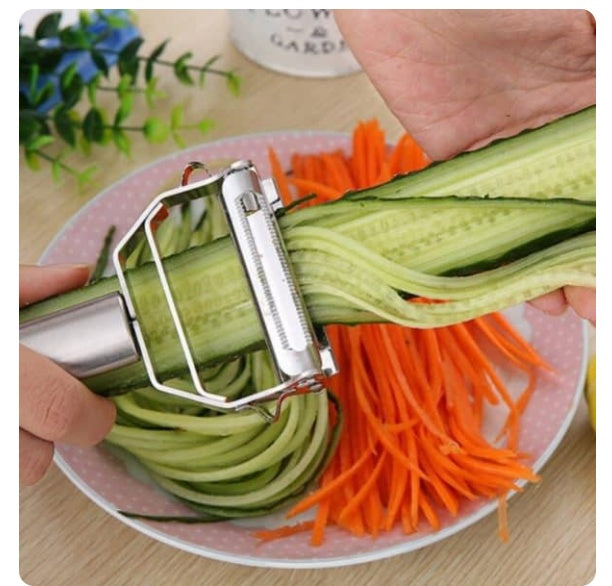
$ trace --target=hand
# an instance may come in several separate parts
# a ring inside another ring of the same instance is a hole
[[[433,160],[444,160],[464,151],[481,147],[495,139],[513,135],[527,128],[535,127],[595,103],[595,22],[589,12],[576,10],[341,10],[335,12],[335,18],[346,42],[385,101],[406,129]],[[595,290],[576,287],[566,287],[533,301],[534,305],[550,313],[560,313],[570,306],[581,316],[595,324]]]
[[[570,306],[578,316],[589,321],[594,327],[596,324],[596,290],[584,287],[568,286],[530,301],[532,305],[545,312],[554,315],[560,315]]]
[[[20,485],[32,485],[44,476],[52,461],[55,441],[85,446],[93,445],[101,441],[113,425],[116,413],[115,405],[109,400],[95,395],[80,382],[50,360],[20,344],[20,427],[19,431],[20,449]],[[50,266],[46,267],[20,266],[20,307],[49,296],[73,289],[85,284],[89,276],[89,268],[81,266]]]
[[[433,160],[441,160],[483,145],[494,139],[515,134],[528,127],[539,126],[551,120],[595,103],[595,24],[589,12],[576,10],[348,10],[335,12],[335,18],[346,42],[392,111],[416,141]]]

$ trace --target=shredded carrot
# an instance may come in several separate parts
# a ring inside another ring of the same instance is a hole
[[[299,533],[313,530],[315,523],[314,521],[306,521],[292,525],[286,525],[276,528],[259,530],[254,532],[254,536],[263,541],[270,541],[289,536]]]
[[[275,151],[271,147],[268,150],[268,155],[273,176],[277,183],[278,188],[281,200],[285,206],[289,205],[291,203],[292,199],[291,191],[287,177],[283,171],[279,158]]]
[[[324,184],[312,179],[295,178],[289,178],[289,182],[299,188],[311,193],[315,192],[320,201],[329,201],[337,198],[338,191],[336,189],[328,187]]]
[[[315,520],[254,533],[265,542],[309,530],[313,547],[324,543],[326,527],[334,525],[357,536],[372,535],[397,528],[407,534],[424,529],[440,530],[444,511],[458,515],[464,502],[484,497],[498,500],[499,539],[508,540],[507,492],[522,490],[523,483],[540,481],[527,464],[527,455],[517,451],[521,417],[536,386],[538,372],[552,369],[501,314],[496,313],[459,324],[433,329],[410,329],[392,325],[331,326],[326,329],[340,370],[327,384],[338,399],[344,412],[343,428],[335,451],[319,480],[318,486],[294,505],[287,514],[287,519],[316,508]],[[393,147],[388,149],[383,132],[376,120],[359,122],[353,132],[350,155],[340,151],[291,155],[291,173],[284,172],[272,148],[269,152],[270,166],[285,202],[308,195],[316,196],[301,205],[309,206],[337,199],[350,190],[366,188],[429,165],[429,159],[410,136],[404,133]],[[483,413],[488,404],[507,413],[496,440],[488,440],[483,433]],[[527,377],[526,387],[515,397],[505,385],[497,367],[522,371]],[[409,300],[414,303],[442,302],[419,298]],[[505,445],[497,444],[504,437]]]
[[[502,493],[499,498],[498,511],[498,520],[499,518],[498,527],[499,525],[498,533],[501,541],[506,542],[509,538],[508,526],[507,517],[507,497],[506,493]]]

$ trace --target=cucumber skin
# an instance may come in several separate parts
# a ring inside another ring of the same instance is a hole
[[[466,153],[448,162],[438,164],[422,171],[398,178],[378,188],[351,193],[337,203],[345,206],[348,202],[355,204],[361,214],[367,213],[368,206],[375,201],[381,203],[387,199],[389,187],[393,185],[393,194],[389,199],[398,199],[397,193],[410,193],[412,185],[425,173],[435,177],[435,171],[445,170],[449,164],[461,159],[467,167],[472,157],[481,157],[490,149],[499,149],[500,144],[520,144],[521,140],[539,136],[540,130],[534,130],[515,137],[498,142],[491,146],[472,153]],[[115,277],[109,277],[99,281],[94,285],[47,300],[20,311],[20,320],[27,320],[117,290],[118,284]],[[108,394],[143,385],[148,381],[142,365],[138,364],[84,381],[96,391]],[[218,255],[223,256],[224,248],[229,245],[225,240],[219,240],[201,249],[190,249],[168,260],[173,266],[196,262],[207,262],[199,256],[214,258]],[[329,213],[334,213],[335,202],[316,208],[311,208],[284,216],[281,220],[281,225],[287,229],[291,226],[312,217],[324,216]],[[256,340],[259,327],[255,320],[250,320],[245,317],[244,340],[252,340],[245,347],[235,348],[234,352],[242,352],[259,346]],[[154,270],[152,266],[143,266],[132,273],[141,281],[150,281]],[[593,216],[576,233],[595,228],[595,202],[585,202],[579,205],[592,206]],[[594,109],[573,115],[575,120],[580,118],[584,125],[584,119],[594,115]],[[241,309],[245,315],[255,314],[251,303]],[[523,247],[522,253],[527,251],[535,245],[541,246],[546,239]],[[455,267],[451,273],[460,274],[467,267]],[[168,369],[168,375],[178,374],[183,368],[179,366],[179,370]],[[480,263],[477,267],[470,267],[470,270],[487,268],[485,264]],[[544,127],[549,132],[556,122]],[[501,197],[498,202],[503,205],[507,198]],[[560,120],[566,125],[570,117]],[[544,205],[556,205],[554,201],[549,201]],[[439,198],[435,197],[437,205],[442,203]],[[582,199],[592,199],[581,194]],[[566,236],[561,231],[556,235]],[[509,257],[502,260],[507,261]]]

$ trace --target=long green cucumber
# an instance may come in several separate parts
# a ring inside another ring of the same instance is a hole
[[[417,327],[431,327],[457,322],[511,305],[567,284],[595,286],[595,111],[594,107],[540,128],[400,178],[379,187],[349,194],[337,202],[293,212],[280,218],[282,231],[301,287],[314,320],[320,324],[389,321]],[[211,364],[262,346],[262,335],[250,297],[230,240],[224,239],[167,258],[167,271],[198,365]],[[128,272],[136,307],[160,377],[180,375],[185,364],[166,310],[154,268],[149,264]],[[21,310],[20,319],[32,318],[117,290],[117,280],[111,278]],[[86,380],[92,389],[106,393],[139,386],[148,382],[142,365],[138,364]],[[417,295],[446,300],[440,304],[413,304],[405,299]]]

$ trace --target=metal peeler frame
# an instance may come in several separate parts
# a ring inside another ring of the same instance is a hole
[[[121,291],[20,326],[20,341],[55,360],[75,375],[83,379],[142,359],[152,386],[160,391],[198,402],[213,409],[228,410],[256,409],[267,419],[277,419],[283,399],[294,394],[322,390],[322,379],[337,373],[337,367],[323,328],[314,328],[296,282],[276,219],[276,212],[283,207],[273,178],[261,179],[250,161],[237,161],[222,172],[162,193],[150,203],[114,249],[113,262]],[[244,272],[280,384],[234,400],[210,392],[201,381],[181,318],[170,288],[161,255],[157,245],[153,223],[164,209],[205,197],[219,197]],[[122,258],[125,247],[139,231],[143,231],[151,251],[162,291],[177,334],[195,392],[191,393],[168,385],[159,379],[136,312]],[[86,330],[104,333],[99,340],[85,345],[82,338]],[[276,404],[273,414],[265,404],[274,399]],[[79,344],[70,343],[75,337],[80,340]]]

